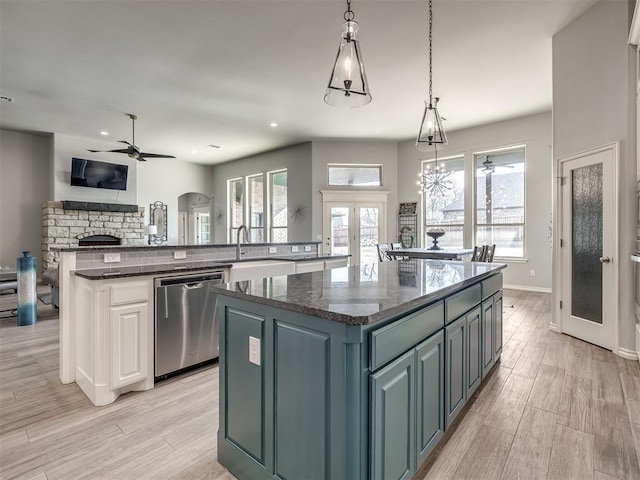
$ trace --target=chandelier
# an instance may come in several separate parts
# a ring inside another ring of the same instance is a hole
[[[420,187],[419,192],[433,198],[440,197],[444,197],[454,192],[454,182],[452,176],[452,171],[446,171],[443,164],[438,165],[437,153],[437,149],[434,148],[435,152],[435,159],[434,166],[427,164],[426,171],[418,174],[420,179],[417,183]]]

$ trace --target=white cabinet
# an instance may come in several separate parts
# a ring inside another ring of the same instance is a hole
[[[121,278],[105,280],[92,280],[76,277],[74,309],[75,325],[75,381],[94,404],[98,406],[110,404],[120,395],[129,391],[147,390],[153,387],[153,283],[150,277],[138,278],[134,280],[130,278]]]

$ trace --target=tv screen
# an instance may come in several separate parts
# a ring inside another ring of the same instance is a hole
[[[71,186],[79,186],[120,190],[126,190],[128,166],[78,158],[72,158],[71,181]]]

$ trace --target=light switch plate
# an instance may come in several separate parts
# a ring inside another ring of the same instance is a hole
[[[186,259],[186,251],[174,251],[174,259]]]
[[[249,362],[259,366],[262,364],[260,360],[261,356],[261,352],[260,339],[250,336],[249,337]]]
[[[105,253],[103,259],[104,263],[111,263],[120,262],[120,254],[118,253]]]
[[[269,253],[277,253],[277,247],[269,247]]]
[[[291,248],[291,252],[298,252],[298,246],[292,246]]]
[[[311,246],[309,245],[305,245],[304,247],[304,251],[306,252],[310,252],[311,250]]]

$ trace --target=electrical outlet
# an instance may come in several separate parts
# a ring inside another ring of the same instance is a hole
[[[277,253],[277,247],[269,247],[269,252],[270,254],[275,253]]]
[[[298,246],[292,246],[291,248],[291,252],[298,252]]]
[[[536,273],[534,269],[531,269],[530,272],[530,276],[533,277],[537,274]]]
[[[174,259],[186,259],[187,256],[186,251],[174,251]]]
[[[105,263],[111,263],[120,262],[120,254],[118,253],[105,253],[103,257],[104,264]]]
[[[309,245],[305,245],[304,247],[304,251],[306,252],[310,252],[311,250],[311,246]]]

